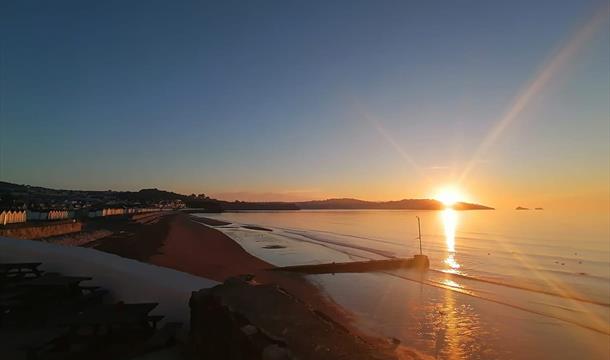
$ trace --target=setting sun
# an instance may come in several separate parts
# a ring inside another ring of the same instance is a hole
[[[458,189],[452,187],[448,187],[443,189],[437,193],[433,198],[443,203],[447,207],[451,207],[456,203],[464,200],[464,197]]]

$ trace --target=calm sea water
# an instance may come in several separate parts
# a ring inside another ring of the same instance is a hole
[[[361,328],[375,334],[399,339],[404,344],[434,357],[446,359],[579,358],[610,359],[610,223],[608,213],[578,214],[544,211],[368,211],[302,211],[222,213],[213,217],[233,223],[220,229],[239,242],[247,251],[276,265],[288,265],[408,256],[419,253],[416,216],[420,217],[422,225],[423,251],[431,259],[431,270],[423,274],[404,270],[362,274],[315,275],[307,277],[317,284],[336,302],[354,313]],[[258,225],[274,230],[270,232],[245,229],[242,225]],[[266,249],[267,245],[280,245],[280,249]]]

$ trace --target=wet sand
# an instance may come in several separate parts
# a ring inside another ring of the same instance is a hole
[[[298,275],[269,272],[274,266],[248,253],[238,244],[220,231],[199,223],[210,219],[197,218],[195,222],[189,216],[177,215],[167,222],[168,231],[163,244],[155,255],[151,256],[148,261],[154,264],[171,268],[219,281],[238,275],[251,274],[255,276],[255,281],[261,283],[275,283],[282,287],[295,296],[315,307],[327,312],[337,320],[343,323],[351,323],[351,315],[324,296],[317,287]]]
[[[98,241],[90,245],[100,250],[170,268],[219,281],[223,281],[231,277],[246,274],[253,274],[255,282],[277,284],[293,295],[347,328],[351,332],[378,349],[380,353],[393,353],[395,346],[385,339],[372,338],[364,334],[353,326],[353,316],[335,303],[315,285],[309,282],[302,275],[269,271],[274,266],[250,254],[228,236],[204,223],[215,226],[220,226],[229,224],[217,220],[202,218],[196,218],[183,214],[174,214],[163,217],[155,223],[143,226],[141,231],[123,236],[119,234]],[[406,358],[420,358],[406,349],[400,347],[396,350],[410,354]]]

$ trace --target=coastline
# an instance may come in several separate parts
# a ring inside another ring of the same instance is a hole
[[[350,322],[352,317],[346,312],[339,309],[321,294],[318,288],[297,274],[283,274],[267,271],[275,266],[248,253],[235,241],[220,231],[205,224],[221,225],[225,223],[211,219],[193,218],[182,214],[171,214],[160,219],[156,223],[141,227],[141,230],[134,233],[118,233],[88,244],[87,247],[160,266],[166,267],[222,282],[232,277],[247,274],[254,275],[255,282],[264,283],[275,283],[315,307],[320,306],[329,310],[342,322]]]
[[[158,219],[155,223],[144,226],[136,233],[118,233],[85,245],[88,247],[164,267],[222,282],[232,277],[248,274],[254,275],[254,282],[262,284],[276,284],[294,296],[347,329],[352,334],[369,346],[372,354],[378,354],[382,358],[421,359],[426,357],[410,349],[394,343],[390,339],[374,337],[364,333],[356,327],[354,315],[336,303],[317,285],[308,281],[300,274],[267,271],[275,266],[249,253],[235,241],[220,231],[210,226],[221,226],[229,224],[221,221],[182,214],[171,214]]]
[[[608,338],[607,306],[585,302],[566,296],[567,291],[590,290],[585,293],[592,300],[598,293],[604,303],[608,289],[603,267],[607,262],[603,257],[605,246],[598,246],[596,252],[587,252],[587,246],[572,250],[573,240],[568,236],[558,236],[558,241],[545,241],[547,226],[565,218],[553,216],[551,212],[525,215],[508,210],[503,212],[456,213],[454,218],[443,212],[344,211],[340,212],[238,212],[219,215],[213,219],[232,222],[231,226],[217,227],[252,253],[280,267],[310,262],[348,261],[343,256],[358,257],[364,247],[368,252],[384,250],[392,254],[406,254],[418,250],[407,222],[418,214],[424,221],[424,251],[434,259],[434,269],[421,276],[404,272],[320,275],[308,276],[308,281],[315,281],[333,300],[356,315],[357,325],[368,333],[396,337],[403,344],[439,358],[463,358],[534,359],[548,357],[570,359],[586,353],[592,358],[605,358]],[[451,265],[444,261],[448,258],[457,261],[460,277],[443,271]],[[244,227],[251,224],[271,228],[271,233],[252,231]],[[527,284],[546,286],[547,292],[522,287]],[[265,245],[279,245],[285,248],[273,251],[265,250]],[[521,235],[531,231],[534,236],[526,240]],[[593,245],[596,232],[589,233]],[[496,282],[479,281],[496,277]],[[532,229],[521,229],[524,224],[531,225]],[[549,294],[549,289],[563,292]]]
[[[346,214],[331,212],[322,217],[317,213],[236,213],[232,216],[202,217],[175,212],[154,215],[101,219],[90,222],[82,234],[22,243],[49,243],[67,250],[87,247],[101,255],[134,259],[141,264],[203,279],[227,281],[212,291],[229,296],[225,305],[290,343],[291,348],[302,350],[325,341],[335,349],[330,353],[366,354],[365,359],[417,359],[455,355],[461,358],[476,357],[515,358],[537,358],[547,353],[559,358],[570,358],[579,352],[597,356],[606,352],[598,345],[607,341],[607,331],[591,333],[592,328],[582,321],[582,313],[588,314],[593,321],[603,320],[605,316],[599,305],[533,290],[511,287],[509,283],[480,281],[477,277],[431,272],[424,278],[416,278],[406,273],[302,275],[268,270],[278,267],[311,262],[315,263],[358,259],[362,251],[390,251],[394,249],[358,239],[376,241],[380,227],[367,228],[370,223],[389,227],[392,234],[403,234],[394,225],[400,221],[387,221],[402,214],[380,212],[376,223],[368,212]],[[287,290],[292,299],[317,315],[331,332],[311,331],[297,325],[308,321],[289,306],[283,310],[262,289],[277,289],[276,284]],[[163,288],[173,284],[162,277],[145,274],[144,282]],[[112,234],[84,243],[93,232],[102,230]],[[553,339],[571,339],[574,333],[579,334],[577,342],[562,341],[559,349]],[[463,248],[459,260],[468,265],[469,249]],[[178,301],[176,308],[189,314],[187,301]],[[181,293],[187,298],[199,288],[192,285]],[[92,272],[57,269],[55,265],[51,270],[79,274]],[[494,262],[501,261],[500,250],[496,249],[491,256]],[[420,214],[429,218],[426,224],[433,223],[439,214]],[[505,335],[515,336],[510,345],[501,340]],[[249,287],[235,288],[236,281],[245,281]],[[310,230],[299,230],[307,219]],[[359,230],[366,230],[361,237],[351,236]],[[95,278],[103,279],[107,274],[95,272]],[[435,241],[434,234],[428,234],[429,245]],[[80,261],[63,261],[77,267]],[[346,329],[350,336],[334,335],[341,332]],[[514,328],[522,328],[523,332],[515,335]],[[151,293],[147,300],[156,299],[157,294]],[[114,265],[109,265],[110,273],[116,272]],[[285,326],[298,326],[287,332]],[[217,322],[211,329],[224,326]],[[445,244],[446,238],[440,237],[441,245]],[[585,280],[590,275],[579,275]],[[25,259],[36,261],[39,257]]]

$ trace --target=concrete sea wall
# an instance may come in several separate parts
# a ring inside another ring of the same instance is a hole
[[[38,239],[53,236],[63,235],[71,233],[80,232],[82,229],[82,223],[74,220],[69,220],[67,221],[63,221],[40,224],[34,224],[30,225],[5,228],[0,228],[0,236],[22,239]]]

